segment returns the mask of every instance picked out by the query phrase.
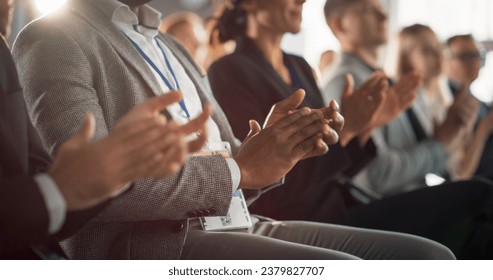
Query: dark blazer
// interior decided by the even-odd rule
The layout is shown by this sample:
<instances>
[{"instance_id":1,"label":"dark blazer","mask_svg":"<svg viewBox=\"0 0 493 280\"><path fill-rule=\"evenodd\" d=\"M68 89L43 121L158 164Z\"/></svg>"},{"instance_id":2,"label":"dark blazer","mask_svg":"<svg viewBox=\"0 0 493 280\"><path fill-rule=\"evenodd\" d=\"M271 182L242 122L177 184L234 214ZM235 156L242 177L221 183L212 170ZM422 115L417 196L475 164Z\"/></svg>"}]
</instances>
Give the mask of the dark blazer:
<instances>
[{"instance_id":1,"label":"dark blazer","mask_svg":"<svg viewBox=\"0 0 493 280\"><path fill-rule=\"evenodd\" d=\"M243 139L248 133L248 120L255 119L262 125L272 105L286 98L298 88L303 88L306 92L306 96L302 106L307 106L311 108L321 108L325 106L311 68L303 58L294 55L284 54L284 64L289 68L293 82L297 85L287 85L251 39L244 37L237 40L237 47L234 53L223 58L213 64L209 70L209 79L215 96L228 118L236 137ZM264 194L250 207L252 212L279 219L297 219L332 222L338 219L344 206L341 196L337 189L329 187L343 174L351 176L373 157L375 152L373 144L369 144L366 150L360 149L355 140L345 149L337 145L331 147L328 155L322 157L304 160L295 166L292 171L287 174L285 184L281 187Z\"/></svg>"},{"instance_id":2,"label":"dark blazer","mask_svg":"<svg viewBox=\"0 0 493 280\"><path fill-rule=\"evenodd\" d=\"M34 253L33 246L42 251L53 251L63 256L63 253L55 241L72 233L99 210L95 208L87 211L68 214L66 222L58 237L53 237L48 234L49 216L42 196L37 185L33 179L32 175L46 170L51 158L43 148L37 134L31 124L27 113L21 89L18 80L16 69L3 36L0 40L0 259L36 259L43 256Z\"/></svg>"}]
</instances>

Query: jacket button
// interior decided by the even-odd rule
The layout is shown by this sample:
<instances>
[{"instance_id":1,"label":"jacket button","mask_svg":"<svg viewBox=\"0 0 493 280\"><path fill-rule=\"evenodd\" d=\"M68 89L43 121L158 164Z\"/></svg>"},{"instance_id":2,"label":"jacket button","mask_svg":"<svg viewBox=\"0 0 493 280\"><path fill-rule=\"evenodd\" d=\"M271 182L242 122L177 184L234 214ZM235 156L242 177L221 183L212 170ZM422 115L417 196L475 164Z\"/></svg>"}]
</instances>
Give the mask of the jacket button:
<instances>
[{"instance_id":1,"label":"jacket button","mask_svg":"<svg viewBox=\"0 0 493 280\"><path fill-rule=\"evenodd\" d=\"M195 211L191 211L187 213L187 215L189 218L193 218L198 217L198 213Z\"/></svg>"},{"instance_id":2,"label":"jacket button","mask_svg":"<svg viewBox=\"0 0 493 280\"><path fill-rule=\"evenodd\" d=\"M200 217L206 216L206 215L204 211L205 210L198 210L196 211L199 218Z\"/></svg>"},{"instance_id":3,"label":"jacket button","mask_svg":"<svg viewBox=\"0 0 493 280\"><path fill-rule=\"evenodd\" d=\"M171 232L177 233L183 230L184 226L184 223L181 221L174 221L171 226L170 231L171 229Z\"/></svg>"}]
</instances>

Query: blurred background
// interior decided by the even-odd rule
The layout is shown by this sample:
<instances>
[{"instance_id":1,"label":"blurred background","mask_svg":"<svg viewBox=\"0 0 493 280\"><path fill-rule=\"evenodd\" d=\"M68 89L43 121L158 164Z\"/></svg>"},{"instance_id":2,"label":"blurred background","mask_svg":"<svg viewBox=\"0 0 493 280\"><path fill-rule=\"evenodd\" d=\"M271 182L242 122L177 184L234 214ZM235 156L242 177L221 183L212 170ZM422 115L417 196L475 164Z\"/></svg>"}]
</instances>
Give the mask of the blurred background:
<instances>
[{"instance_id":1,"label":"blurred background","mask_svg":"<svg viewBox=\"0 0 493 280\"><path fill-rule=\"evenodd\" d=\"M493 99L493 0L381 0L389 14L389 38L393 38L396 33L403 27L414 23L420 23L430 25L442 40L457 34L471 34L481 42L487 56L486 63L481 72L480 77L473 86L474 94L484 102L491 103ZM315 68L318 64L321 53L327 50L339 50L339 45L328 29L323 14L323 6L326 0L309 0L305 3L302 30L299 34L286 36L283 45L284 50L301 55ZM15 6L15 11L12 34L8 40L12 43L16 35L27 23L52 11L64 4L67 0L14 0ZM153 0L150 5L162 12L164 16L180 11L191 11L206 19L211 18L221 10L224 0Z\"/></svg>"}]
</instances>

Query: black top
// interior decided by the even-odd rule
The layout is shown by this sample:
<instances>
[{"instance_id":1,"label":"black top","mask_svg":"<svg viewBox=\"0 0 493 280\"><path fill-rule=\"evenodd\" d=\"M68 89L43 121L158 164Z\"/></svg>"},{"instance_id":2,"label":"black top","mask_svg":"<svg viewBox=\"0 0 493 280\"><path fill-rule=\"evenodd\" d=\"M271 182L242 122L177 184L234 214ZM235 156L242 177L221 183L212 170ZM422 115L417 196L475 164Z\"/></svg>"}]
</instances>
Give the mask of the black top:
<instances>
[{"instance_id":1,"label":"black top","mask_svg":"<svg viewBox=\"0 0 493 280\"><path fill-rule=\"evenodd\" d=\"M286 84L251 39L244 37L238 40L235 52L215 62L209 69L209 78L214 95L226 114L236 136L243 140L249 131L248 120L255 119L262 125L273 105L289 96L300 87L306 91L306 96L302 106L307 106L311 108L321 108L325 106L311 68L305 60L301 57L284 53L284 63L290 71L292 81L298 86ZM338 145L331 146L328 155L305 160L296 165L287 175L285 185L263 194L250 208L253 213L264 215L278 219L297 219L323 221L334 221L334 217L341 211L342 203L336 189L331 187L336 179L344 173L351 177L375 155L375 146L370 142L365 151L360 149L357 141L353 141L345 150Z\"/></svg>"},{"instance_id":2,"label":"black top","mask_svg":"<svg viewBox=\"0 0 493 280\"><path fill-rule=\"evenodd\" d=\"M63 256L63 253L55 241L73 233L98 212L101 207L85 211L68 213L65 224L57 237L48 235L49 216L42 196L37 185L33 179L32 175L46 170L50 161L50 157L43 148L37 134L29 121L21 89L19 85L16 69L8 48L3 37L0 36L0 187L0 259L35 259L41 257L33 253L32 246L36 246L43 251L54 251Z\"/></svg>"}]
</instances>

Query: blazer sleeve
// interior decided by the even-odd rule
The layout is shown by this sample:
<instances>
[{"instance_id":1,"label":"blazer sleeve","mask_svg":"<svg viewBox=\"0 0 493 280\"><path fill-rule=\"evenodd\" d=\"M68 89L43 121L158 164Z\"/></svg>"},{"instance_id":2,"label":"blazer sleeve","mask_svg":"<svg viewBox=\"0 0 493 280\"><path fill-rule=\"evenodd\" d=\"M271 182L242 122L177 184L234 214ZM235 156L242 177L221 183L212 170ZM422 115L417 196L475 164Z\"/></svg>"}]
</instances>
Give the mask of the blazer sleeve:
<instances>
[{"instance_id":1,"label":"blazer sleeve","mask_svg":"<svg viewBox=\"0 0 493 280\"><path fill-rule=\"evenodd\" d=\"M412 184L415 188L421 187L414 183L423 181L427 173L433 173L442 174L446 169L446 165L448 156L442 145L431 139L416 143L405 149L396 149L389 146L385 139L384 128L380 128L373 133L372 137L378 149L377 156L364 170L362 174L368 182L368 187L374 191L382 195L390 195L413 190L409 188Z\"/></svg>"},{"instance_id":2,"label":"blazer sleeve","mask_svg":"<svg viewBox=\"0 0 493 280\"><path fill-rule=\"evenodd\" d=\"M109 134L106 119L111 117L104 114L102 106L105 100L99 100L95 84L101 82L103 73L95 73L88 57L97 55L96 45L86 45L84 40L60 27L59 24L46 24L39 22L30 25L21 32L14 45L13 53L20 75L31 117L51 155L56 152L56 148L76 132L85 113L92 112L96 120L96 140ZM156 180L152 179L138 180L131 189L112 201L111 205L105 209L96 219L106 221L179 220L189 218L192 211L201 210L213 210L219 215L226 215L232 196L232 181L230 172L226 162L221 156L209 156L207 157L191 157L180 171L169 178ZM91 63L112 63L100 57Z\"/></svg>"}]
</instances>

